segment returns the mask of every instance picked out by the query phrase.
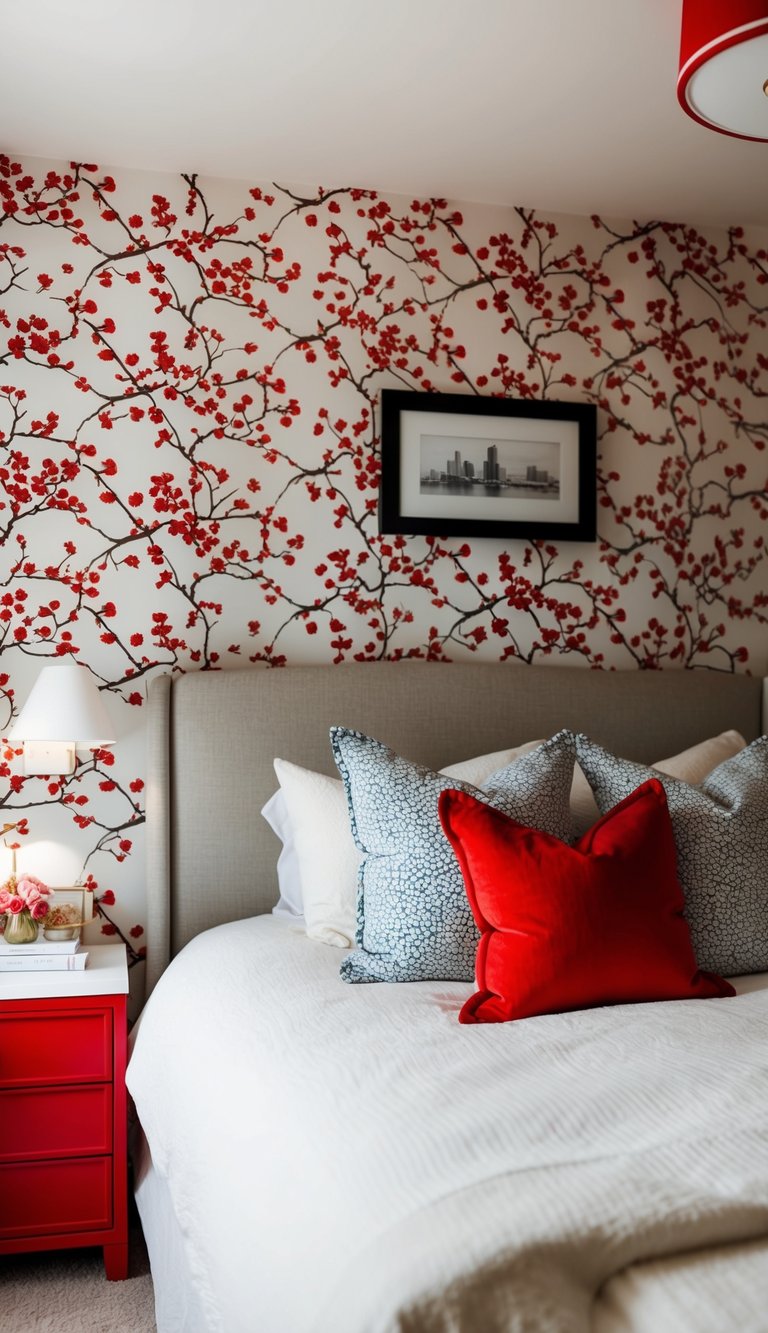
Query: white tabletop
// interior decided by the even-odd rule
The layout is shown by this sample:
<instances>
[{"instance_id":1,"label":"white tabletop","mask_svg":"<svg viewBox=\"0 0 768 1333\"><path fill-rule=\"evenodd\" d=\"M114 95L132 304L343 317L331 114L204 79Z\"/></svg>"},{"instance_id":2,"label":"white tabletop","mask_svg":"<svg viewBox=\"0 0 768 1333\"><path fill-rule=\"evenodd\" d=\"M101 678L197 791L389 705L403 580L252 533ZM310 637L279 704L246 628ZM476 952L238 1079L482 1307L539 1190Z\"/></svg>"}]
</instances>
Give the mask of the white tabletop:
<instances>
[{"instance_id":1,"label":"white tabletop","mask_svg":"<svg viewBox=\"0 0 768 1333\"><path fill-rule=\"evenodd\" d=\"M125 945L83 945L89 956L83 971L28 971L0 972L0 1000L21 1000L41 998L59 998L128 993L129 987Z\"/></svg>"}]
</instances>

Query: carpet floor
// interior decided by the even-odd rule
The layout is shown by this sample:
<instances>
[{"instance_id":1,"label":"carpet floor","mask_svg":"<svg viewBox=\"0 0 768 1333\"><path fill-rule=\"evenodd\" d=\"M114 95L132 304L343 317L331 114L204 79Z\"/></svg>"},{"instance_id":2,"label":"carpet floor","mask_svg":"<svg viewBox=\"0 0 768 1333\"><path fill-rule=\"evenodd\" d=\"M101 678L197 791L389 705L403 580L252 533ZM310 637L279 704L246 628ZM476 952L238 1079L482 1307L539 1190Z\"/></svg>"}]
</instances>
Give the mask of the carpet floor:
<instances>
[{"instance_id":1,"label":"carpet floor","mask_svg":"<svg viewBox=\"0 0 768 1333\"><path fill-rule=\"evenodd\" d=\"M76 1249L0 1257L0 1330L4 1333L155 1333L154 1296L147 1255L140 1228L137 1222L131 1230L129 1278L121 1282L108 1282L105 1277L101 1250Z\"/></svg>"}]
</instances>

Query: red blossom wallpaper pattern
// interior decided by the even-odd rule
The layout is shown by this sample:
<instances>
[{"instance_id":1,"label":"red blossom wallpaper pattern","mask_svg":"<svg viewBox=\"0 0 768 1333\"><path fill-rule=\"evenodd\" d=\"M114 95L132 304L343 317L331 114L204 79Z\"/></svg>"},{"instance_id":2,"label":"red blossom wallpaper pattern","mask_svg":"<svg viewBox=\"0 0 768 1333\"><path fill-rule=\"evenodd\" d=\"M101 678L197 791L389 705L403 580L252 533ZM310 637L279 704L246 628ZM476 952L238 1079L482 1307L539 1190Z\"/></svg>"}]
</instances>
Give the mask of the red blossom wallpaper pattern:
<instances>
[{"instance_id":1,"label":"red blossom wallpaper pattern","mask_svg":"<svg viewBox=\"0 0 768 1333\"><path fill-rule=\"evenodd\" d=\"M102 931L121 934L137 962L143 947L140 847L143 804L141 713L148 677L155 672L294 662L413 657L557 660L587 666L766 671L767 371L768 237L658 222L621 223L392 197L361 190L313 190L105 171L92 164L53 165L0 158L0 497L3 556L0 595L0 696L5 731L43 663L64 655L85 662L102 690L121 736L114 751L96 751L70 779L24 779L19 755L6 747L3 758L3 816L76 847L77 872L95 885ZM385 387L591 401L599 407L599 542L579 545L378 536L378 392Z\"/></svg>"}]
</instances>

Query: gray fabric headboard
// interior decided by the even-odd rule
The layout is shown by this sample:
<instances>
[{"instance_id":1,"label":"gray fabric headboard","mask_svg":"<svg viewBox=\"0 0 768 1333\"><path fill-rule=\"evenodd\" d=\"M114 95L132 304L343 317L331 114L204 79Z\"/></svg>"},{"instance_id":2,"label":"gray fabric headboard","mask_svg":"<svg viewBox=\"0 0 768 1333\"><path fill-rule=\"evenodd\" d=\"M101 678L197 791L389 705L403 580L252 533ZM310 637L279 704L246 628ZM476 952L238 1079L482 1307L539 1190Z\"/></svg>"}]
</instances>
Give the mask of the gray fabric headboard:
<instances>
[{"instance_id":1,"label":"gray fabric headboard","mask_svg":"<svg viewBox=\"0 0 768 1333\"><path fill-rule=\"evenodd\" d=\"M276 755L319 771L335 773L327 734L331 724L351 726L379 738L410 759L435 767L549 735L564 727L582 731L623 756L650 763L731 727L750 740L763 732L763 680L704 671L616 672L515 664L435 664L400 662L202 672L156 678L150 688L147 802L148 892L147 995L171 957L192 937L210 926L270 910L277 898L275 867L280 845L258 812L277 786L271 762Z\"/></svg>"}]
</instances>

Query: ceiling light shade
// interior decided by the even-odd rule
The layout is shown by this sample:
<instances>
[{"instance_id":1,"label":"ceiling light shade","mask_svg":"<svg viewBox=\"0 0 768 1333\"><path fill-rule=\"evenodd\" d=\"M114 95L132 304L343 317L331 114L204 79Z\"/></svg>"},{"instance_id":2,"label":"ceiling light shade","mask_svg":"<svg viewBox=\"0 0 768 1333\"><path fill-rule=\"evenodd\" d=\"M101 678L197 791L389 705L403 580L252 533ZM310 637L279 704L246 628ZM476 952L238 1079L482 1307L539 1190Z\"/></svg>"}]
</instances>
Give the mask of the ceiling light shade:
<instances>
[{"instance_id":1,"label":"ceiling light shade","mask_svg":"<svg viewBox=\"0 0 768 1333\"><path fill-rule=\"evenodd\" d=\"M63 664L43 667L22 710L6 738L12 743L25 743L25 772L35 774L69 773L75 770L75 748L99 748L114 743L114 730L97 688L87 668L78 665Z\"/></svg>"},{"instance_id":2,"label":"ceiling light shade","mask_svg":"<svg viewBox=\"0 0 768 1333\"><path fill-rule=\"evenodd\" d=\"M683 0L680 60L677 88L678 100L685 111L701 124L725 134L752 140L768 142L768 0L698 0Z\"/></svg>"}]
</instances>

